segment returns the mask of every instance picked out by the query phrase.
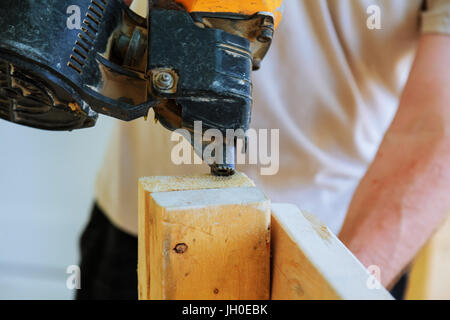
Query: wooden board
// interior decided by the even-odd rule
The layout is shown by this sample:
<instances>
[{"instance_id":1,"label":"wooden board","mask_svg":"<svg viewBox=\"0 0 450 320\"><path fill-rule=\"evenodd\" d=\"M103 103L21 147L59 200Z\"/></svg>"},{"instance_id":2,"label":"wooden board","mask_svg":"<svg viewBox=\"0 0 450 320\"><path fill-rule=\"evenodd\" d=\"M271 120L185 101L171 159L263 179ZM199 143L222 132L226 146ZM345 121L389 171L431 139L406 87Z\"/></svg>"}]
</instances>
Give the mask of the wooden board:
<instances>
[{"instance_id":1,"label":"wooden board","mask_svg":"<svg viewBox=\"0 0 450 320\"><path fill-rule=\"evenodd\" d=\"M238 174L230 178L220 178L208 176L158 177L141 179L139 186L139 255L138 270L140 299L269 299L270 286L270 200L244 175Z\"/></svg>"},{"instance_id":2,"label":"wooden board","mask_svg":"<svg viewBox=\"0 0 450 320\"><path fill-rule=\"evenodd\" d=\"M450 215L421 251L416 258L412 266L409 277L406 295L406 299L411 300L450 300Z\"/></svg>"},{"instance_id":3,"label":"wooden board","mask_svg":"<svg viewBox=\"0 0 450 320\"><path fill-rule=\"evenodd\" d=\"M322 224L312 215L300 211L296 206L287 204L272 204L272 280L271 299L276 300L339 299L392 299L391 295L372 277L364 267L327 227ZM375 287L378 283L380 289L369 289Z\"/></svg>"}]
</instances>

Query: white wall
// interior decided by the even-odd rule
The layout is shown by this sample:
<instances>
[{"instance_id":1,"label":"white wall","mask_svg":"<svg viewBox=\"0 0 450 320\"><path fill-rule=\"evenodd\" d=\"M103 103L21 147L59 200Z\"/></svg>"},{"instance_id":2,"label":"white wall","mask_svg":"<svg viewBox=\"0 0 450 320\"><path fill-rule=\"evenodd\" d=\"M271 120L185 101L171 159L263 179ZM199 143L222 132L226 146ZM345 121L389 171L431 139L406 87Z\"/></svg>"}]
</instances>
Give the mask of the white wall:
<instances>
[{"instance_id":1,"label":"white wall","mask_svg":"<svg viewBox=\"0 0 450 320\"><path fill-rule=\"evenodd\" d=\"M71 132L51 132L28 128L0 120L0 299L72 299L74 292L66 289L66 267L78 263L78 238L87 220L94 196L94 183L97 171L101 164L107 142L114 121L101 115L95 127Z\"/></svg>"}]
</instances>

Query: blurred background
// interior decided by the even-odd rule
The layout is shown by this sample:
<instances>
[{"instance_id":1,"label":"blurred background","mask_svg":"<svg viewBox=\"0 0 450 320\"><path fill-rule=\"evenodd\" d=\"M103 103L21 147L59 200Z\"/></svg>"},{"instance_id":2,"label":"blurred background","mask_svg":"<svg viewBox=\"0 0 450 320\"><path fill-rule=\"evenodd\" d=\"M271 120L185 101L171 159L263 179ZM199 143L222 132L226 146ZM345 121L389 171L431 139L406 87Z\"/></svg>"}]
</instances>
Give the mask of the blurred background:
<instances>
[{"instance_id":1,"label":"blurred background","mask_svg":"<svg viewBox=\"0 0 450 320\"><path fill-rule=\"evenodd\" d=\"M67 277L66 270L69 265L78 265L78 239L87 220L94 198L94 184L98 168L100 167L114 120L100 115L97 125L93 128L70 132L50 132L23 127L0 119L0 299L72 299L75 292L66 288Z\"/></svg>"}]
</instances>

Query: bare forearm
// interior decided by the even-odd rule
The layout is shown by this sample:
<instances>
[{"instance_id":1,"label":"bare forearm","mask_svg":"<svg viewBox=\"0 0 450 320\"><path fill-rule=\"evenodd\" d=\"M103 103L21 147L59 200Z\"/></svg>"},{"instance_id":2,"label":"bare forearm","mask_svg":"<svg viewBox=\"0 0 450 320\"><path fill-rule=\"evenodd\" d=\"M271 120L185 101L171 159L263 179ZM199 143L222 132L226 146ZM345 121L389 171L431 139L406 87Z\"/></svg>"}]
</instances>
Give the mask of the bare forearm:
<instances>
[{"instance_id":1,"label":"bare forearm","mask_svg":"<svg viewBox=\"0 0 450 320\"><path fill-rule=\"evenodd\" d=\"M450 65L450 37L442 36L428 35L422 37L414 65L396 116L381 145L374 161L356 191L340 236L343 241L366 266L377 265L381 270L382 283L388 286L408 264L433 231L450 211L450 76L447 70Z\"/></svg>"}]
</instances>

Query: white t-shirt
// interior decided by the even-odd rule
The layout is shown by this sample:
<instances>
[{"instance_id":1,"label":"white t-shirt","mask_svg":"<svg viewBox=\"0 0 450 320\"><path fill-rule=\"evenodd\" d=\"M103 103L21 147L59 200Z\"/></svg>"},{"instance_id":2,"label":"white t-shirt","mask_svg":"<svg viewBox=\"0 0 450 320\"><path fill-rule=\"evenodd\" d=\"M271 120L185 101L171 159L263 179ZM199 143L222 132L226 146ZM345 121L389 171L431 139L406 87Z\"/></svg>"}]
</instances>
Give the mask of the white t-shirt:
<instances>
[{"instance_id":1,"label":"white t-shirt","mask_svg":"<svg viewBox=\"0 0 450 320\"><path fill-rule=\"evenodd\" d=\"M258 165L241 167L273 201L292 203L303 209L315 214L336 233L340 230L350 201L355 189L375 155L379 145L396 111L401 93L408 75L417 42L421 32L450 34L450 0L428 0L425 12L423 0L285 0L283 20L275 34L274 42L260 70L253 74L253 102L252 128L280 128L280 165L278 173L272 176L261 176ZM210 171L206 165L174 165L169 155L175 143L170 140L171 132L150 120L139 119L130 123L118 122L114 131L103 166L98 177L97 200L112 222L126 232L137 235L137 181L139 177L155 175L174 175Z\"/></svg>"}]
</instances>

